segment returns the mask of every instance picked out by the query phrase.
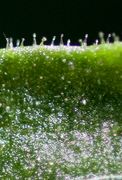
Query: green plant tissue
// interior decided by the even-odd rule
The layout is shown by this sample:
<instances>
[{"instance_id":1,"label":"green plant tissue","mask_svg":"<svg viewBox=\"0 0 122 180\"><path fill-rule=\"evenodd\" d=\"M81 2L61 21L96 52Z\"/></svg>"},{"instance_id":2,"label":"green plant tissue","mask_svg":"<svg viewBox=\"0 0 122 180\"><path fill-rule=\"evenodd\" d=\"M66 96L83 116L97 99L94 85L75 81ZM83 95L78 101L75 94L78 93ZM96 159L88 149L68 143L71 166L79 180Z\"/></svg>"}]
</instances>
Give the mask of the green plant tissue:
<instances>
[{"instance_id":1,"label":"green plant tissue","mask_svg":"<svg viewBox=\"0 0 122 180\"><path fill-rule=\"evenodd\" d=\"M101 175L122 174L122 43L115 43L111 44L104 44L85 47L65 46L38 46L13 48L0 50L0 179L36 179L43 180L66 179L77 180Z\"/></svg>"}]
</instances>

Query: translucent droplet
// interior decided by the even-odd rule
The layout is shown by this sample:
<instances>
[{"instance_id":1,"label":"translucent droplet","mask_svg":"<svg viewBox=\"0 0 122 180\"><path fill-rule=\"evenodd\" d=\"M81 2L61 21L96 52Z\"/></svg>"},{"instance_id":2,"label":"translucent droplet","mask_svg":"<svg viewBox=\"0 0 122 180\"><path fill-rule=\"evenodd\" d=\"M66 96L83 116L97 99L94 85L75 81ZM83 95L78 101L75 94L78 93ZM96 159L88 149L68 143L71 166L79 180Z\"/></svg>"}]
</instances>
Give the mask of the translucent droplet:
<instances>
[{"instance_id":1,"label":"translucent droplet","mask_svg":"<svg viewBox=\"0 0 122 180\"><path fill-rule=\"evenodd\" d=\"M53 36L51 44L51 46L54 46L54 42L56 38L56 36Z\"/></svg>"},{"instance_id":2,"label":"translucent droplet","mask_svg":"<svg viewBox=\"0 0 122 180\"><path fill-rule=\"evenodd\" d=\"M2 103L0 103L0 107L2 107Z\"/></svg>"},{"instance_id":3,"label":"translucent droplet","mask_svg":"<svg viewBox=\"0 0 122 180\"><path fill-rule=\"evenodd\" d=\"M37 44L36 37L36 33L33 33L33 46L36 46Z\"/></svg>"},{"instance_id":4,"label":"translucent droplet","mask_svg":"<svg viewBox=\"0 0 122 180\"><path fill-rule=\"evenodd\" d=\"M60 46L63 46L64 44L63 40L64 34L61 34L60 39Z\"/></svg>"}]
</instances>

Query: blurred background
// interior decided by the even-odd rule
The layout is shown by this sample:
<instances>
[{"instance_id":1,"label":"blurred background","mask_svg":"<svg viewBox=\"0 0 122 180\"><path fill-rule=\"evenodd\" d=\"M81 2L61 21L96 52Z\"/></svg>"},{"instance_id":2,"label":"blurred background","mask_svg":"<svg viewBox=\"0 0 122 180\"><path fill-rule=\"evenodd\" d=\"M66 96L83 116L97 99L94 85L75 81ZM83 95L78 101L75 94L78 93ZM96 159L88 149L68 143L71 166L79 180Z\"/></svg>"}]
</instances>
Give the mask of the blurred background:
<instances>
[{"instance_id":1,"label":"blurred background","mask_svg":"<svg viewBox=\"0 0 122 180\"><path fill-rule=\"evenodd\" d=\"M46 36L48 40L46 43L50 44L51 40L54 35L57 36L56 44L60 43L59 42L60 36L63 32L64 36L64 43L67 39L71 39L71 44L74 45L78 44L78 38L84 38L85 34L89 34L89 38L88 43L90 44L94 42L98 37L98 32L101 31L105 32L105 37L109 33L116 32L121 38L122 36L122 2L118 0L106 0L108 1L102 0L44 0L14 0L8 1L10 0L5 0L0 3L0 47L5 47L6 42L3 33L8 37L13 37L15 43L16 39L19 39L23 37L26 38L25 45L32 45L32 34L37 32L37 40L39 44L42 37Z\"/></svg>"}]
</instances>

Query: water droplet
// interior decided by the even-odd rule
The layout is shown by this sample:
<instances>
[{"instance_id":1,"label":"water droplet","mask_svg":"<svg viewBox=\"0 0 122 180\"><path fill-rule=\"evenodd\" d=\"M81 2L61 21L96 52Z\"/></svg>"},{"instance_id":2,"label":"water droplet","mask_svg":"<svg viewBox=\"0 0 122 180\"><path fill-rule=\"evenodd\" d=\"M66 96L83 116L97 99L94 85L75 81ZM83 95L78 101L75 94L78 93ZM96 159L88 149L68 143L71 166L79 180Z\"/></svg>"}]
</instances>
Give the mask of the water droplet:
<instances>
[{"instance_id":1,"label":"water droplet","mask_svg":"<svg viewBox=\"0 0 122 180\"><path fill-rule=\"evenodd\" d=\"M0 107L2 107L2 103L0 103Z\"/></svg>"},{"instance_id":2,"label":"water droplet","mask_svg":"<svg viewBox=\"0 0 122 180\"><path fill-rule=\"evenodd\" d=\"M36 33L33 33L33 46L36 46L37 44L36 37Z\"/></svg>"},{"instance_id":3,"label":"water droplet","mask_svg":"<svg viewBox=\"0 0 122 180\"><path fill-rule=\"evenodd\" d=\"M63 40L64 34L61 34L60 39L60 46L63 46L64 44Z\"/></svg>"}]
</instances>

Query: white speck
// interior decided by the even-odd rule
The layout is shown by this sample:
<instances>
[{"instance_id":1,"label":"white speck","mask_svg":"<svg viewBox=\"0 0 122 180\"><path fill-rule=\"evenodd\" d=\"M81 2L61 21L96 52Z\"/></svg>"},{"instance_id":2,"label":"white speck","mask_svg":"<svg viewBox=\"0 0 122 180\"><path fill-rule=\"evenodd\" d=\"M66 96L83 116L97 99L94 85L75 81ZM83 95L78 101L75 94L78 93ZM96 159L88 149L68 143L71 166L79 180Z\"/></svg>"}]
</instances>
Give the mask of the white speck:
<instances>
[{"instance_id":1,"label":"white speck","mask_svg":"<svg viewBox=\"0 0 122 180\"><path fill-rule=\"evenodd\" d=\"M87 103L86 99L82 99L80 102L82 103L80 104L86 105Z\"/></svg>"},{"instance_id":2,"label":"white speck","mask_svg":"<svg viewBox=\"0 0 122 180\"><path fill-rule=\"evenodd\" d=\"M40 105L40 101L36 101L36 103L35 103L37 106Z\"/></svg>"},{"instance_id":3,"label":"white speck","mask_svg":"<svg viewBox=\"0 0 122 180\"><path fill-rule=\"evenodd\" d=\"M62 62L65 63L66 63L66 59L63 59Z\"/></svg>"},{"instance_id":4,"label":"white speck","mask_svg":"<svg viewBox=\"0 0 122 180\"><path fill-rule=\"evenodd\" d=\"M66 78L63 76L60 78L63 80Z\"/></svg>"},{"instance_id":5,"label":"white speck","mask_svg":"<svg viewBox=\"0 0 122 180\"><path fill-rule=\"evenodd\" d=\"M43 79L43 76L40 76L40 79Z\"/></svg>"},{"instance_id":6,"label":"white speck","mask_svg":"<svg viewBox=\"0 0 122 180\"><path fill-rule=\"evenodd\" d=\"M10 106L6 106L6 112L9 112L10 110Z\"/></svg>"}]
</instances>

